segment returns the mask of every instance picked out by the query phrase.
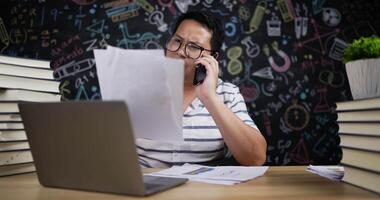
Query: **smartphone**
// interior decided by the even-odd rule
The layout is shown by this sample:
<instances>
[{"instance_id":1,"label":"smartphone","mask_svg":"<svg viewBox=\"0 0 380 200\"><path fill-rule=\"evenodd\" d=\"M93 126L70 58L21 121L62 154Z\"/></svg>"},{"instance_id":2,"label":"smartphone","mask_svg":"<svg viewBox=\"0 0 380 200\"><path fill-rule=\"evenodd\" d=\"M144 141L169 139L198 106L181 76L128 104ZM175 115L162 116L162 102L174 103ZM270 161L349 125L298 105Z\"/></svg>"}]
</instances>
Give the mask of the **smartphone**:
<instances>
[{"instance_id":1,"label":"smartphone","mask_svg":"<svg viewBox=\"0 0 380 200\"><path fill-rule=\"evenodd\" d=\"M205 66L201 64L197 64L195 71L195 73L193 81L193 85L197 86L198 85L202 84L206 76L206 70Z\"/></svg>"},{"instance_id":2,"label":"smartphone","mask_svg":"<svg viewBox=\"0 0 380 200\"><path fill-rule=\"evenodd\" d=\"M201 64L197 64L196 66L195 73L193 81L193 85L197 86L198 85L202 84L204 80L206 77L206 70L205 66ZM216 60L218 57L218 53L216 52L214 52L210 55L213 56Z\"/></svg>"}]
</instances>

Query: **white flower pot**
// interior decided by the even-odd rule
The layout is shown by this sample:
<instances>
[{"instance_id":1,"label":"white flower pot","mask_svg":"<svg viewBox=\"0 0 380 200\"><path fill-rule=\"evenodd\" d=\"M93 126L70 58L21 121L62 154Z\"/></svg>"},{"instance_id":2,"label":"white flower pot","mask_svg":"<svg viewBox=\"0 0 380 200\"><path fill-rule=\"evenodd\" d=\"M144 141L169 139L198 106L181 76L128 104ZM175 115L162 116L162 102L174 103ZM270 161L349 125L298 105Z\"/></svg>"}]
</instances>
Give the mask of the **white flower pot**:
<instances>
[{"instance_id":1,"label":"white flower pot","mask_svg":"<svg viewBox=\"0 0 380 200\"><path fill-rule=\"evenodd\" d=\"M346 64L346 70L351 91L354 100L359 99L372 98L376 97L380 97L380 58L376 58L372 59L366 59L351 61Z\"/></svg>"}]
</instances>

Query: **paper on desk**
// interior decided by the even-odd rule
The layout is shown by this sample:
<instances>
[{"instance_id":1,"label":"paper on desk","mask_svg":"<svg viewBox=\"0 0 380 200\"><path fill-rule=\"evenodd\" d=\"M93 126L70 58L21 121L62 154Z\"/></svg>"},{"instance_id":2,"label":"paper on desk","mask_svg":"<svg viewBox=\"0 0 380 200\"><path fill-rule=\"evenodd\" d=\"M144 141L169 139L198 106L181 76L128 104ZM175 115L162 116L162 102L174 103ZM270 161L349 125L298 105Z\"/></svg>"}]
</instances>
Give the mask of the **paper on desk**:
<instances>
[{"instance_id":1,"label":"paper on desk","mask_svg":"<svg viewBox=\"0 0 380 200\"><path fill-rule=\"evenodd\" d=\"M241 183L241 181L237 181L221 180L217 180L207 179L203 179L191 178L191 181L198 182L213 184L226 185L233 185Z\"/></svg>"},{"instance_id":2,"label":"paper on desk","mask_svg":"<svg viewBox=\"0 0 380 200\"><path fill-rule=\"evenodd\" d=\"M268 167L266 166L247 167L239 166L221 166L213 167L200 165L186 164L181 166L174 166L168 169L153 173L149 174L152 175L159 176L180 177L187 178L193 181L198 181L202 182L218 184L231 185L251 180L258 177L263 175L267 171Z\"/></svg>"},{"instance_id":3,"label":"paper on desk","mask_svg":"<svg viewBox=\"0 0 380 200\"><path fill-rule=\"evenodd\" d=\"M128 106L134 132L136 138L144 138L164 141L177 142L183 142L182 131L182 116L184 64L182 60L166 58L162 50L129 50L108 46L106 50L102 49L94 51L100 89L101 91L103 100L124 100Z\"/></svg>"},{"instance_id":4,"label":"paper on desk","mask_svg":"<svg viewBox=\"0 0 380 200\"><path fill-rule=\"evenodd\" d=\"M344 170L343 166L321 166L309 165L306 171L308 171L310 172L335 181L339 181L343 178L344 174Z\"/></svg>"}]
</instances>

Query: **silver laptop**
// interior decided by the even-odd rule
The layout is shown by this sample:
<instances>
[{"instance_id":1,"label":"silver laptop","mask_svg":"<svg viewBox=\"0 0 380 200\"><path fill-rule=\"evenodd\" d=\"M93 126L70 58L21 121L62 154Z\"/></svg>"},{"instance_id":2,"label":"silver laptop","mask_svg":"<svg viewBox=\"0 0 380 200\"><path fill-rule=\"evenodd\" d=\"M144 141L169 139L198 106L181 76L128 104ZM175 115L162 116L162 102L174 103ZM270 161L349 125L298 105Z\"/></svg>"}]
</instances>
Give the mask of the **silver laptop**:
<instances>
[{"instance_id":1,"label":"silver laptop","mask_svg":"<svg viewBox=\"0 0 380 200\"><path fill-rule=\"evenodd\" d=\"M141 196L152 194L184 183L188 179L148 176L143 176L140 167L127 107L124 102L110 102L99 101L97 102L65 102L43 103L20 103L19 108L33 156L40 184L45 186L86 190Z\"/></svg>"}]
</instances>

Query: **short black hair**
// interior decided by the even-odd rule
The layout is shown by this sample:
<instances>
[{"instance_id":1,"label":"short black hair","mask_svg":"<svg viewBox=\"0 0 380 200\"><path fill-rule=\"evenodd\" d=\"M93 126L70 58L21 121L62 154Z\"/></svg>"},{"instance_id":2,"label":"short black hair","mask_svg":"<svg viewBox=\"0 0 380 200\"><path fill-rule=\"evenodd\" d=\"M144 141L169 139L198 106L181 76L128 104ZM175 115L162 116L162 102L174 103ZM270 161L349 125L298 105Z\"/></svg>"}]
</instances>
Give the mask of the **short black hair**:
<instances>
[{"instance_id":1,"label":"short black hair","mask_svg":"<svg viewBox=\"0 0 380 200\"><path fill-rule=\"evenodd\" d=\"M173 32L173 34L176 32L180 24L185 20L194 20L208 28L211 32L212 33L211 42L211 47L213 52L215 52L219 53L224 39L224 30L221 21L216 17L210 13L206 12L196 11L187 11L189 12L183 14L177 18Z\"/></svg>"}]
</instances>

